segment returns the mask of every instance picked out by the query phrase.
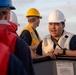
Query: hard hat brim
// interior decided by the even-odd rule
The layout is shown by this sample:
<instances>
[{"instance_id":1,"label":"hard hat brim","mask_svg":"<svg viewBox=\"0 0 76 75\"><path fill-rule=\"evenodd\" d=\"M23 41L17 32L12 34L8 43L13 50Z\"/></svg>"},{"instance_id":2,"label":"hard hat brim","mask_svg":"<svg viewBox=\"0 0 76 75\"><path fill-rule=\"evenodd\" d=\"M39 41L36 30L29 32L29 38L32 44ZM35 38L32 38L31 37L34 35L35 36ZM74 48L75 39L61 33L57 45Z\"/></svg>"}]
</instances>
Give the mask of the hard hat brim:
<instances>
[{"instance_id":1,"label":"hard hat brim","mask_svg":"<svg viewBox=\"0 0 76 75\"><path fill-rule=\"evenodd\" d=\"M11 10L15 10L17 8L13 7L10 7Z\"/></svg>"},{"instance_id":2,"label":"hard hat brim","mask_svg":"<svg viewBox=\"0 0 76 75\"><path fill-rule=\"evenodd\" d=\"M39 16L40 19L42 19L42 16Z\"/></svg>"},{"instance_id":3,"label":"hard hat brim","mask_svg":"<svg viewBox=\"0 0 76 75\"><path fill-rule=\"evenodd\" d=\"M65 22L66 20L65 18L64 22L63 20L59 21L47 21L50 23L58 23Z\"/></svg>"},{"instance_id":4,"label":"hard hat brim","mask_svg":"<svg viewBox=\"0 0 76 75\"><path fill-rule=\"evenodd\" d=\"M42 16L38 16L30 15L25 17L39 17L37 18L42 19Z\"/></svg>"},{"instance_id":5,"label":"hard hat brim","mask_svg":"<svg viewBox=\"0 0 76 75\"><path fill-rule=\"evenodd\" d=\"M10 6L0 6L1 7L6 7L12 9L10 10L14 10L17 9L13 6L9 7Z\"/></svg>"}]
</instances>

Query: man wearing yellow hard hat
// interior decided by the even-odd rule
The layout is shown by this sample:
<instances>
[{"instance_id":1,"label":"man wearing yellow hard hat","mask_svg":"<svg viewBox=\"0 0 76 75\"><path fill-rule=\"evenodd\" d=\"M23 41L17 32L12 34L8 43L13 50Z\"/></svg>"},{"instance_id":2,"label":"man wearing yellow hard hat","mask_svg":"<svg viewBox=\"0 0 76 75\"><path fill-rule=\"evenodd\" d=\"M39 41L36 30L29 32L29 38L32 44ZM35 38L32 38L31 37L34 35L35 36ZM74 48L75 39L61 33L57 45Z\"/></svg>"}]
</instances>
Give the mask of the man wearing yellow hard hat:
<instances>
[{"instance_id":1,"label":"man wearing yellow hard hat","mask_svg":"<svg viewBox=\"0 0 76 75\"><path fill-rule=\"evenodd\" d=\"M28 20L28 25L25 27L23 29L20 36L23 40L24 38L25 43L26 41L32 51L35 53L36 53L36 49L41 40L39 35L36 29L39 25L40 21L40 20L42 17L40 15L39 11L35 8L31 8L27 11L26 16Z\"/></svg>"},{"instance_id":2,"label":"man wearing yellow hard hat","mask_svg":"<svg viewBox=\"0 0 76 75\"><path fill-rule=\"evenodd\" d=\"M39 55L41 55L50 56L52 58L56 58L56 56L60 54L61 55L72 56L76 56L76 35L73 34L64 30L65 26L65 18L63 13L59 10L55 10L51 12L48 19L49 26L48 27L50 34L46 36L45 37L43 40L44 41L41 41L37 49L37 52L35 52Z\"/></svg>"}]
</instances>

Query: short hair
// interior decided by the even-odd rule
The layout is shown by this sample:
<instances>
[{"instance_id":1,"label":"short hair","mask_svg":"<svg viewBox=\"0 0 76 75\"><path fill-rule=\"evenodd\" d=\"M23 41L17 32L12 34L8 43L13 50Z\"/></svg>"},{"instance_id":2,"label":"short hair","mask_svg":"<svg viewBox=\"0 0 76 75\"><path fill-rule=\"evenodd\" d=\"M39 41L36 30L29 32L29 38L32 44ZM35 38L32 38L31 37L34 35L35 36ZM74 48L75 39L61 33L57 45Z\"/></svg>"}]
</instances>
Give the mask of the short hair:
<instances>
[{"instance_id":1,"label":"short hair","mask_svg":"<svg viewBox=\"0 0 76 75\"><path fill-rule=\"evenodd\" d=\"M27 16L28 22L32 22L31 23L35 21L37 17L33 17L29 16L28 18Z\"/></svg>"},{"instance_id":2,"label":"short hair","mask_svg":"<svg viewBox=\"0 0 76 75\"><path fill-rule=\"evenodd\" d=\"M62 25L65 25L65 22L61 22Z\"/></svg>"},{"instance_id":3,"label":"short hair","mask_svg":"<svg viewBox=\"0 0 76 75\"><path fill-rule=\"evenodd\" d=\"M3 15L4 15L8 12L6 11L11 9L8 7L0 7L0 19L2 19Z\"/></svg>"}]
</instances>

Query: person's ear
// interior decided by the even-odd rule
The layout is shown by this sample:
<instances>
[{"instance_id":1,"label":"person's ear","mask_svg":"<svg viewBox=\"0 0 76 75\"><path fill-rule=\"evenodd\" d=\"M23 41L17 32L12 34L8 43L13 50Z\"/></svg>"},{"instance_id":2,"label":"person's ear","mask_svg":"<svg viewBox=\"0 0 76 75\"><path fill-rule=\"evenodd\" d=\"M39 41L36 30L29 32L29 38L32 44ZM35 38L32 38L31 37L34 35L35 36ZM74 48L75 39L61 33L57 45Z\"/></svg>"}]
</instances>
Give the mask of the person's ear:
<instances>
[{"instance_id":1,"label":"person's ear","mask_svg":"<svg viewBox=\"0 0 76 75\"><path fill-rule=\"evenodd\" d=\"M4 16L5 16L5 20L8 20L8 13L6 12Z\"/></svg>"},{"instance_id":2,"label":"person's ear","mask_svg":"<svg viewBox=\"0 0 76 75\"><path fill-rule=\"evenodd\" d=\"M8 10L7 12L6 10L5 19L8 20L10 19L10 10Z\"/></svg>"}]
</instances>

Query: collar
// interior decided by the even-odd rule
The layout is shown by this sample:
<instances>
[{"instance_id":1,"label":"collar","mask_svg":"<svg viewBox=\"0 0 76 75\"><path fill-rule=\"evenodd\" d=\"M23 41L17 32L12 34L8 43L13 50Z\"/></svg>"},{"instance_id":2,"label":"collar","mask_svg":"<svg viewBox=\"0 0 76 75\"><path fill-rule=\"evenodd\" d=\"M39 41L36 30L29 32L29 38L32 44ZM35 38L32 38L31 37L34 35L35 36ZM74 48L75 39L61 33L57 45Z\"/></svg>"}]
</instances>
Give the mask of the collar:
<instances>
[{"instance_id":1,"label":"collar","mask_svg":"<svg viewBox=\"0 0 76 75\"><path fill-rule=\"evenodd\" d=\"M0 20L0 24L4 24L9 25L11 24L6 20Z\"/></svg>"}]
</instances>

